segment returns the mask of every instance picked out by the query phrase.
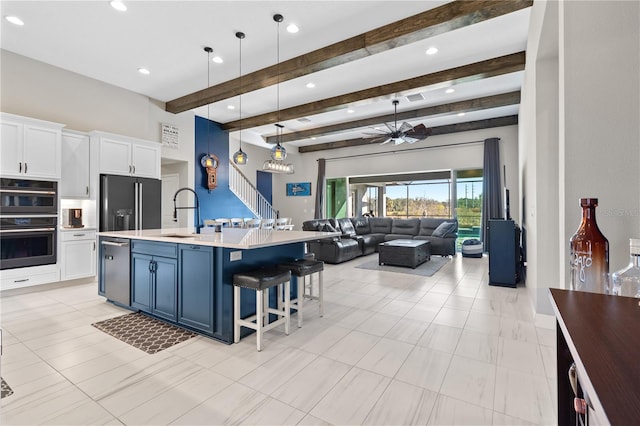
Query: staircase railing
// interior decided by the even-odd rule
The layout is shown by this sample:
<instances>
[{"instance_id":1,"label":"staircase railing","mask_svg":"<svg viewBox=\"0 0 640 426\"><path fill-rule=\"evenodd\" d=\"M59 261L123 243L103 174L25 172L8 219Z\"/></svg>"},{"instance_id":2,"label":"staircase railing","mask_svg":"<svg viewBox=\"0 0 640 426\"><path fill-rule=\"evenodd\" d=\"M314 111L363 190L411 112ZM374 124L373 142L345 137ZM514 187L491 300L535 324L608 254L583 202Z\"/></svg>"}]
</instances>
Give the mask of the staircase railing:
<instances>
[{"instance_id":1,"label":"staircase railing","mask_svg":"<svg viewBox=\"0 0 640 426\"><path fill-rule=\"evenodd\" d=\"M230 161L229 174L229 188L253 213L257 218L266 219L277 218L277 212L273 207L239 169L236 164Z\"/></svg>"}]
</instances>

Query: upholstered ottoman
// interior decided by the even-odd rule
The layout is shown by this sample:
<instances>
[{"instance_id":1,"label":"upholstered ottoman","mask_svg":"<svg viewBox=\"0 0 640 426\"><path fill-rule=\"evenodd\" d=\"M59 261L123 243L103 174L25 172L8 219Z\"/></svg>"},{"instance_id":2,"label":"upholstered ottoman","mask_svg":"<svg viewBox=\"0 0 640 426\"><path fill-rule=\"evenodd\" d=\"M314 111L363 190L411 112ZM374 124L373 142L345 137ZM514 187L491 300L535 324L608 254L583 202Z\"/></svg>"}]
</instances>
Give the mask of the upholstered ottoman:
<instances>
[{"instance_id":1,"label":"upholstered ottoman","mask_svg":"<svg viewBox=\"0 0 640 426\"><path fill-rule=\"evenodd\" d=\"M398 239L379 244L379 264L410 267L415 269L419 265L430 260L430 241L420 240Z\"/></svg>"}]
</instances>

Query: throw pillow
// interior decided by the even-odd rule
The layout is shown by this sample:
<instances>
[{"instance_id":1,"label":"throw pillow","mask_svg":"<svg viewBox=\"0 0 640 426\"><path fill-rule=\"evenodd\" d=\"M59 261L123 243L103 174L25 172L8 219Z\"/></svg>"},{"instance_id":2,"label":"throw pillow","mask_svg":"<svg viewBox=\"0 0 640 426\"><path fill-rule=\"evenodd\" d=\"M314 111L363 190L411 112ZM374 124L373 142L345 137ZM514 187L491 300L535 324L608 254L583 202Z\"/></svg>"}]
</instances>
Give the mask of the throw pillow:
<instances>
[{"instance_id":1,"label":"throw pillow","mask_svg":"<svg viewBox=\"0 0 640 426\"><path fill-rule=\"evenodd\" d=\"M321 231L326 232L336 232L336 229L332 226L330 224L326 224L322 227Z\"/></svg>"},{"instance_id":2,"label":"throw pillow","mask_svg":"<svg viewBox=\"0 0 640 426\"><path fill-rule=\"evenodd\" d=\"M447 235L448 234L455 232L456 227L456 223L454 222L450 222L444 221L446 222L443 222L433 231L432 236L435 237L443 237Z\"/></svg>"}]
</instances>

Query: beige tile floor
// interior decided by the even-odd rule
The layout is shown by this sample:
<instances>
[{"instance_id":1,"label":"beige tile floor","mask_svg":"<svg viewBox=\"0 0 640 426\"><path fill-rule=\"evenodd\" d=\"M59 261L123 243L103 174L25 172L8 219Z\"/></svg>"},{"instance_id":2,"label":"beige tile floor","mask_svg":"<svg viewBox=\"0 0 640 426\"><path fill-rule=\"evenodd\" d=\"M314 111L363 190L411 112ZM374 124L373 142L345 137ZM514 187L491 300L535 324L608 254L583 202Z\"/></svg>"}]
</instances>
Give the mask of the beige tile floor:
<instances>
[{"instance_id":1,"label":"beige tile floor","mask_svg":"<svg viewBox=\"0 0 640 426\"><path fill-rule=\"evenodd\" d=\"M279 328L266 333L263 352L257 353L253 335L231 347L201 336L150 356L93 328L90 323L125 313L98 296L95 283L2 296L0 302L4 352L1 359L1 374L15 392L1 401L0 424L126 424L130 425L259 424L368 424L401 425L407 424L478 425L555 424L555 331L552 317L534 316L524 286L515 289L487 286L487 259L468 259L458 256L432 277L365 270L353 267L368 260L358 259L339 265L325 265L326 315L319 318L317 302L306 302L304 328L293 327L289 337Z\"/></svg>"}]
</instances>

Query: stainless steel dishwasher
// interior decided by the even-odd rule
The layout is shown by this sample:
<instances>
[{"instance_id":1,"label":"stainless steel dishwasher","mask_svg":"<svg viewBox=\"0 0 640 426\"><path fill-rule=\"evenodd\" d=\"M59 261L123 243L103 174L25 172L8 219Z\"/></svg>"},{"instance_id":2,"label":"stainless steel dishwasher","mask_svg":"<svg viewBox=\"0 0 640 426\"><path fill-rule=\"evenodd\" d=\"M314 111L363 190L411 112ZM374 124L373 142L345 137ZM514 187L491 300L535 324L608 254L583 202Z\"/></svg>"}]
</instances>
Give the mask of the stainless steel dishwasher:
<instances>
[{"instance_id":1,"label":"stainless steel dishwasher","mask_svg":"<svg viewBox=\"0 0 640 426\"><path fill-rule=\"evenodd\" d=\"M103 279L104 293L106 298L114 303L129 307L130 305L130 244L128 239L103 237L100 242L101 244L101 278Z\"/></svg>"}]
</instances>

